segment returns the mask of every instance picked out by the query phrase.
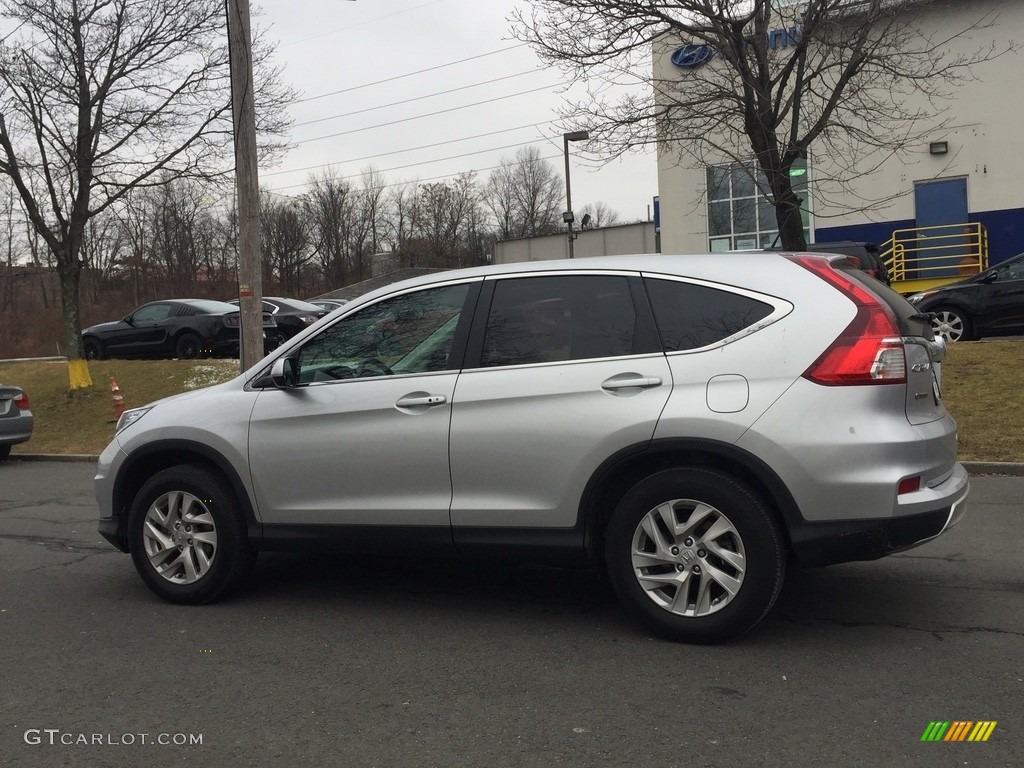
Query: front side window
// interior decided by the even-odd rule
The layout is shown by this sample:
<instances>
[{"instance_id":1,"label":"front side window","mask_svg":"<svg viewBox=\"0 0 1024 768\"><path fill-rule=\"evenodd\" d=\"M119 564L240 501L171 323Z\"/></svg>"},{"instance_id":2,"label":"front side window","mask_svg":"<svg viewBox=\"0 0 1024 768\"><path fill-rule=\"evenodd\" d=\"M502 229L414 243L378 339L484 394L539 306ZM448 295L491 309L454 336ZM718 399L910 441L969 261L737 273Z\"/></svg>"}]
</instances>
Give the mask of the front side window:
<instances>
[{"instance_id":1,"label":"front side window","mask_svg":"<svg viewBox=\"0 0 1024 768\"><path fill-rule=\"evenodd\" d=\"M451 370L450 360L456 329L470 285L465 283L408 293L378 302L332 325L305 343L299 351L299 382L304 383Z\"/></svg>"},{"instance_id":2,"label":"front side window","mask_svg":"<svg viewBox=\"0 0 1024 768\"><path fill-rule=\"evenodd\" d=\"M1005 281L1020 280L1024 279L1024 258L1007 264L998 266L996 269L998 276L997 280Z\"/></svg>"},{"instance_id":3,"label":"front side window","mask_svg":"<svg viewBox=\"0 0 1024 768\"><path fill-rule=\"evenodd\" d=\"M750 297L706 286L679 281L648 278L645 283L665 352L673 352L697 349L714 344L738 333L771 315L775 309L772 305Z\"/></svg>"},{"instance_id":4,"label":"front side window","mask_svg":"<svg viewBox=\"0 0 1024 768\"><path fill-rule=\"evenodd\" d=\"M617 275L563 275L504 279L496 283L486 328L481 363L485 367L556 362L579 359L613 357L651 351L638 348L637 315L626 277Z\"/></svg>"}]
</instances>

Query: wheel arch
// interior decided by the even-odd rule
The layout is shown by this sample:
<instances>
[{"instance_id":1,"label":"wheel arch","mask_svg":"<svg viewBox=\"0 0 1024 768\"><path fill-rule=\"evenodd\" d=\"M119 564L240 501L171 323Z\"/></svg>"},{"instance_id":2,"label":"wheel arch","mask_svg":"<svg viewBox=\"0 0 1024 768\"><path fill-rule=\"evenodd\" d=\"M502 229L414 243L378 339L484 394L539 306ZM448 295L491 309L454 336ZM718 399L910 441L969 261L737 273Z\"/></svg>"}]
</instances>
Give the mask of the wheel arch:
<instances>
[{"instance_id":1,"label":"wheel arch","mask_svg":"<svg viewBox=\"0 0 1024 768\"><path fill-rule=\"evenodd\" d=\"M220 453L204 444L187 440L176 439L155 442L133 451L118 470L113 487L113 511L118 520L118 536L124 546L124 551L128 550L127 526L129 506L144 484L159 471L175 465L198 465L212 470L224 477L231 487L245 516L248 538L253 545L258 545L261 535L262 528L257 519L251 499L245 485L233 465Z\"/></svg>"},{"instance_id":2,"label":"wheel arch","mask_svg":"<svg viewBox=\"0 0 1024 768\"><path fill-rule=\"evenodd\" d=\"M744 483L763 498L778 519L787 549L791 549L789 530L791 524L798 525L803 519L796 502L780 478L765 462L736 446L711 440L681 438L656 440L648 444L623 449L605 461L591 477L581 498L580 517L584 526L584 539L589 557L600 556L604 531L615 507L626 492L644 478L662 470L678 467L702 467L722 471Z\"/></svg>"}]
</instances>

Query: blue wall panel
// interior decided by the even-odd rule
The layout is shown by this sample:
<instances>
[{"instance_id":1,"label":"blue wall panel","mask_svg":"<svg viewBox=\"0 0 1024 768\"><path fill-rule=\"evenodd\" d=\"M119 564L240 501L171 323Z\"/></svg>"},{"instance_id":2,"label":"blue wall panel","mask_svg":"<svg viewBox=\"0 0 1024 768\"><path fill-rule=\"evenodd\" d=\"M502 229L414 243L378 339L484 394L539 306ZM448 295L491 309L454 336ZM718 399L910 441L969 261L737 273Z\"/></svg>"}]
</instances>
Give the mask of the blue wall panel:
<instances>
[{"instance_id":1,"label":"blue wall panel","mask_svg":"<svg viewBox=\"0 0 1024 768\"><path fill-rule=\"evenodd\" d=\"M970 222L981 222L988 230L990 255L990 265L994 265L1020 253L1024 252L1024 208L971 213L969 217Z\"/></svg>"},{"instance_id":2,"label":"blue wall panel","mask_svg":"<svg viewBox=\"0 0 1024 768\"><path fill-rule=\"evenodd\" d=\"M988 230L991 266L997 264L1024 251L1024 208L969 213L969 222L983 224ZM916 226L915 220L899 220L889 222L831 227L816 227L815 232L815 242L847 240L882 244L891 237L893 231L900 229L908 229Z\"/></svg>"}]
</instances>

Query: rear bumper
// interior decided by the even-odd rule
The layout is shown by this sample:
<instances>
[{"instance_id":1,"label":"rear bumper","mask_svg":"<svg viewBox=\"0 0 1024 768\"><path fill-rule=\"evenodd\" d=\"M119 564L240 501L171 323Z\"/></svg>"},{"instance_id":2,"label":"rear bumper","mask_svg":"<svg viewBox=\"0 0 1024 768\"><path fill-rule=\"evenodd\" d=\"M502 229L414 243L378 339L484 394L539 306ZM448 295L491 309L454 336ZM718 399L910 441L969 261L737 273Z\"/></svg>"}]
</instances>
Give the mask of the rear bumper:
<instances>
[{"instance_id":1,"label":"rear bumper","mask_svg":"<svg viewBox=\"0 0 1024 768\"><path fill-rule=\"evenodd\" d=\"M936 499L932 508L892 517L830 522L806 522L790 527L789 532L793 554L799 563L806 566L822 566L853 561L871 560L921 545L939 536L961 521L969 488L966 470L958 463L954 472L941 486L928 490Z\"/></svg>"},{"instance_id":2,"label":"rear bumper","mask_svg":"<svg viewBox=\"0 0 1024 768\"><path fill-rule=\"evenodd\" d=\"M32 436L34 425L34 420L32 416L27 417L21 416L22 417L13 418L0 421L0 445L12 445L28 441Z\"/></svg>"}]
</instances>

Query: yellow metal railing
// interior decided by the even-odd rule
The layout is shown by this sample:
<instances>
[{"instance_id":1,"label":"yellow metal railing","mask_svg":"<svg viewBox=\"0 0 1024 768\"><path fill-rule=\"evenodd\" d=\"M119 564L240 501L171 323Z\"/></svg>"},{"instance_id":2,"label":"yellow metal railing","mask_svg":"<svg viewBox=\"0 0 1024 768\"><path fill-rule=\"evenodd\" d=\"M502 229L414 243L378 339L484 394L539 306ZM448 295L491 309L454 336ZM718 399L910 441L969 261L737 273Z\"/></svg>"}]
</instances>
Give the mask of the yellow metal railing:
<instances>
[{"instance_id":1,"label":"yellow metal railing","mask_svg":"<svg viewBox=\"0 0 1024 768\"><path fill-rule=\"evenodd\" d=\"M888 241L881 246L881 257L887 267L893 288L903 294L926 290L976 274L988 268L989 247L987 230L981 223L964 223L896 230Z\"/></svg>"}]
</instances>

